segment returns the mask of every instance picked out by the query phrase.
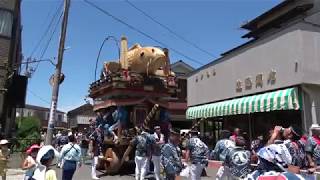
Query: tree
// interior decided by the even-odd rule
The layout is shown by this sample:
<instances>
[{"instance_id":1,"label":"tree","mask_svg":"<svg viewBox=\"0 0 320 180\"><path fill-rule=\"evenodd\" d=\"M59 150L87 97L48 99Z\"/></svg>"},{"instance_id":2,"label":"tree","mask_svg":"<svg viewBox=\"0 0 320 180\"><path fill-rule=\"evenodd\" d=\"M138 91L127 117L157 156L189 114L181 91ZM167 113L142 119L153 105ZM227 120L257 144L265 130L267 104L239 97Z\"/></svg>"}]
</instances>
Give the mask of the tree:
<instances>
[{"instance_id":1,"label":"tree","mask_svg":"<svg viewBox=\"0 0 320 180\"><path fill-rule=\"evenodd\" d=\"M40 121L38 118L34 117L23 117L18 119L18 124L17 137L20 138L37 139L41 138L40 137Z\"/></svg>"},{"instance_id":2,"label":"tree","mask_svg":"<svg viewBox=\"0 0 320 180\"><path fill-rule=\"evenodd\" d=\"M17 134L17 138L15 142L12 144L14 144L13 151L20 152L24 152L27 148L33 144L38 143L40 139L40 121L38 118L34 117L23 117L17 119L17 127L18 125Z\"/></svg>"}]
</instances>

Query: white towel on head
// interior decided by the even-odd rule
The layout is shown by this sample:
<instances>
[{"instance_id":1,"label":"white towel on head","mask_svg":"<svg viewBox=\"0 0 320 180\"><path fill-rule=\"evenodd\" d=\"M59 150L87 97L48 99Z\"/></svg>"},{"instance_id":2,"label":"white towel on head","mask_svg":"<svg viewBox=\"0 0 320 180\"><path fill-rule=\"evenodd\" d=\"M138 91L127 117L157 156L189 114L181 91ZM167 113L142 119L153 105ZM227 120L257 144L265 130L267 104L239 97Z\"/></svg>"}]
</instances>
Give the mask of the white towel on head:
<instances>
[{"instance_id":1,"label":"white towel on head","mask_svg":"<svg viewBox=\"0 0 320 180\"><path fill-rule=\"evenodd\" d=\"M37 155L36 160L36 164L37 162L36 168L32 177L36 180L44 180L45 178L46 168L47 167L40 163L42 157L50 150L53 150L56 158L57 157L59 156L58 150L57 152L51 145L46 145L42 147L41 147Z\"/></svg>"},{"instance_id":2,"label":"white towel on head","mask_svg":"<svg viewBox=\"0 0 320 180\"><path fill-rule=\"evenodd\" d=\"M160 137L159 137L157 133L154 133L153 135L155 138L161 140L159 141L164 141L164 136L161 132Z\"/></svg>"},{"instance_id":3,"label":"white towel on head","mask_svg":"<svg viewBox=\"0 0 320 180\"><path fill-rule=\"evenodd\" d=\"M270 162L275 163L279 163L282 165L287 165L291 164L292 160L292 156L290 154L288 148L284 145L286 144L272 144L263 148L258 152L258 156Z\"/></svg>"}]
</instances>

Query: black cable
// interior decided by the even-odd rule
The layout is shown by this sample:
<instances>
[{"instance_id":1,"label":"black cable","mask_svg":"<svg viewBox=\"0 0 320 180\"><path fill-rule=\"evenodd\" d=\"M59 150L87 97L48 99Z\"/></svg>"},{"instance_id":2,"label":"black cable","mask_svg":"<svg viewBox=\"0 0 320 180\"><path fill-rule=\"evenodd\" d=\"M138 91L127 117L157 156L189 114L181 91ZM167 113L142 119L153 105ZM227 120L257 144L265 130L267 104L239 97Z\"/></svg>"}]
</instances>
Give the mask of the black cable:
<instances>
[{"instance_id":1,"label":"black cable","mask_svg":"<svg viewBox=\"0 0 320 180\"><path fill-rule=\"evenodd\" d=\"M166 25L165 25L154 18L141 9L136 6L128 0L125 0L125 2L140 12L154 22L162 27L175 36L185 42L197 49L208 55L213 58L216 57L216 56L212 54L206 50L205 50L189 40L188 40L174 31Z\"/></svg>"},{"instance_id":2,"label":"black cable","mask_svg":"<svg viewBox=\"0 0 320 180\"><path fill-rule=\"evenodd\" d=\"M50 37L47 42L44 49L43 50L39 59L41 60L44 56L47 50L54 35L57 29L63 15L63 12L61 12L61 14L56 24L55 25L55 26L52 33L51 33ZM37 63L36 68L35 66L34 72L36 71L40 63L41 62Z\"/></svg>"},{"instance_id":3,"label":"black cable","mask_svg":"<svg viewBox=\"0 0 320 180\"><path fill-rule=\"evenodd\" d=\"M118 18L105 10L101 8L95 4L87 0L84 0L84 2L95 8L100 11L106 15L107 15L117 21L125 25L129 28L152 40L157 43L164 47L166 47L176 53L191 61L201 65L203 65L204 64L188 56L173 48L169 48L166 44L156 39L144 32L129 24L119 18Z\"/></svg>"},{"instance_id":4,"label":"black cable","mask_svg":"<svg viewBox=\"0 0 320 180\"><path fill-rule=\"evenodd\" d=\"M59 25L63 15L63 13L62 11L57 22L55 25L55 26L52 32L50 37L47 42L44 49L43 49L42 53L40 57L40 59L42 59L47 50L54 35L57 30L58 26L59 28L58 24Z\"/></svg>"},{"instance_id":5,"label":"black cable","mask_svg":"<svg viewBox=\"0 0 320 180\"><path fill-rule=\"evenodd\" d=\"M58 15L59 11L63 6L63 0L61 4L62 5L59 5L51 19L50 22L45 31L42 35L40 39L36 45L33 49L30 56L31 58L33 55L39 47L41 43L47 35L48 34L50 29L53 24L54 21Z\"/></svg>"},{"instance_id":6,"label":"black cable","mask_svg":"<svg viewBox=\"0 0 320 180\"><path fill-rule=\"evenodd\" d=\"M43 98L39 96L34 92L29 89L26 90L32 94L32 95L36 97L40 100L48 104L52 104L47 100L46 100Z\"/></svg>"}]
</instances>

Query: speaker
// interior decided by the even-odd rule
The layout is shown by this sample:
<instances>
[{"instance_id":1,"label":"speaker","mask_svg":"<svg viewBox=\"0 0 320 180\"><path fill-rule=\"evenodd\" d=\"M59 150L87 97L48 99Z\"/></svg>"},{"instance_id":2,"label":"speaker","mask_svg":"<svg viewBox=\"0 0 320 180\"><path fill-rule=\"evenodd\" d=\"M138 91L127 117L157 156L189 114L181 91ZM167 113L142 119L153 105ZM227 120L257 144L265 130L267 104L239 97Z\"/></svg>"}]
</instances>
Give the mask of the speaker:
<instances>
[{"instance_id":1,"label":"speaker","mask_svg":"<svg viewBox=\"0 0 320 180\"><path fill-rule=\"evenodd\" d=\"M24 108L25 106L26 96L26 92L27 88L28 78L27 76L15 75L14 75L8 92L11 105L17 108Z\"/></svg>"}]
</instances>

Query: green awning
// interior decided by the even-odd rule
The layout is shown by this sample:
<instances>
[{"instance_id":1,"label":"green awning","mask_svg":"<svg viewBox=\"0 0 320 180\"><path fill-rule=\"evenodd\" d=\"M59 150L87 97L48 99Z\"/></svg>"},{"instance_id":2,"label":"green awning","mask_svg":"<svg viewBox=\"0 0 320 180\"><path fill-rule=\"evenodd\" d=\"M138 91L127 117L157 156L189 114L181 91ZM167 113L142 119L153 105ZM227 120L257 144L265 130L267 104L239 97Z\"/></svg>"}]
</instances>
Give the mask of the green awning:
<instances>
[{"instance_id":1,"label":"green awning","mask_svg":"<svg viewBox=\"0 0 320 180\"><path fill-rule=\"evenodd\" d=\"M196 106L188 108L186 113L187 119L191 119L204 118L224 116L242 114L246 114L258 112L266 112L278 110L300 110L300 105L297 90L296 88L287 88L289 89L279 90L275 91L256 95L239 98L234 99L225 101L208 104L204 105Z\"/></svg>"}]
</instances>

